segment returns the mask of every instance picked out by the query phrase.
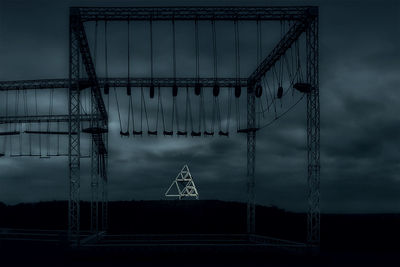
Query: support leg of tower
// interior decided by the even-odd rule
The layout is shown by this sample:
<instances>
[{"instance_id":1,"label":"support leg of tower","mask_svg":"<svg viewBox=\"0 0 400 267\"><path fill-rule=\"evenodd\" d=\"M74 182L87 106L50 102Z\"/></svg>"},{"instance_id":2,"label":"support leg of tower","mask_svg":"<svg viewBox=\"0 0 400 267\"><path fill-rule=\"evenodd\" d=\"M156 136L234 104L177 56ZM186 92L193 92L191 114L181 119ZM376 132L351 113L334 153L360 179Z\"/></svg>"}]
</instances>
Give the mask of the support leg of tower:
<instances>
[{"instance_id":1,"label":"support leg of tower","mask_svg":"<svg viewBox=\"0 0 400 267\"><path fill-rule=\"evenodd\" d=\"M256 144L255 119L255 96L253 88L249 87L247 91L247 127L248 131L247 136L247 234L255 234L255 151Z\"/></svg>"},{"instance_id":2,"label":"support leg of tower","mask_svg":"<svg viewBox=\"0 0 400 267\"><path fill-rule=\"evenodd\" d=\"M307 239L309 244L319 246L320 240L320 114L319 91L319 74L318 59L319 55L318 48L318 14L306 32L307 60L307 80L311 85L313 89L307 95L307 139L308 173L307 181L308 185L308 203L307 234Z\"/></svg>"},{"instance_id":3,"label":"support leg of tower","mask_svg":"<svg viewBox=\"0 0 400 267\"><path fill-rule=\"evenodd\" d=\"M91 232L96 233L98 233L99 227L98 228L99 222L99 195L98 197L99 191L99 173L100 169L99 162L99 156L98 149L93 139L93 134L92 136L92 140L91 161L91 223L90 228Z\"/></svg>"},{"instance_id":4,"label":"support leg of tower","mask_svg":"<svg viewBox=\"0 0 400 267\"><path fill-rule=\"evenodd\" d=\"M70 35L69 58L69 140L69 148L68 152L69 156L69 194L68 217L68 226L69 240L78 244L79 244L80 230L80 101L79 78L79 58L80 60L77 24L77 16L71 13L70 20Z\"/></svg>"},{"instance_id":5,"label":"support leg of tower","mask_svg":"<svg viewBox=\"0 0 400 267\"><path fill-rule=\"evenodd\" d=\"M108 228L108 156L107 154L103 154L102 156L101 154L101 173L102 193L102 198L101 203L102 203L101 207L102 211L101 213L102 217L102 227L101 225L102 231L106 231ZM108 134L105 135L106 145L108 142Z\"/></svg>"}]
</instances>

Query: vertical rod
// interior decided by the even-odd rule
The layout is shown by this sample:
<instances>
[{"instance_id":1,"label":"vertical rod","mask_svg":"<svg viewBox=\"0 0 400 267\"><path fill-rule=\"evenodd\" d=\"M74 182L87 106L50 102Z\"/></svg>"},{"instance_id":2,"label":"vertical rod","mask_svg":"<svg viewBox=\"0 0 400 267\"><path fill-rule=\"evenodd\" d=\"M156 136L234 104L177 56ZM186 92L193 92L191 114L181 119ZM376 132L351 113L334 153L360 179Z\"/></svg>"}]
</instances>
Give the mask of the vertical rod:
<instances>
[{"instance_id":1,"label":"vertical rod","mask_svg":"<svg viewBox=\"0 0 400 267\"><path fill-rule=\"evenodd\" d=\"M256 146L255 111L255 96L253 88L249 86L247 92L247 149L247 234L255 234L255 171L255 150Z\"/></svg>"},{"instance_id":2,"label":"vertical rod","mask_svg":"<svg viewBox=\"0 0 400 267\"><path fill-rule=\"evenodd\" d=\"M80 101L79 78L79 62L80 58L79 45L79 35L78 31L79 15L76 14L76 9L71 8L70 17L70 28L69 63L69 148L68 152L69 160L69 194L68 217L68 232L69 240L79 245L80 239Z\"/></svg>"},{"instance_id":3,"label":"vertical rod","mask_svg":"<svg viewBox=\"0 0 400 267\"><path fill-rule=\"evenodd\" d=\"M101 167L102 173L101 171L102 192L102 230L105 231L108 229L108 153L108 134L104 134L104 138L107 151L107 153L106 154L102 154L101 157L102 162Z\"/></svg>"},{"instance_id":4,"label":"vertical rod","mask_svg":"<svg viewBox=\"0 0 400 267\"><path fill-rule=\"evenodd\" d=\"M318 65L319 61L318 40L318 9L315 7L315 15L306 32L307 67L307 82L311 84L312 88L311 92L307 94L307 146L308 174L307 180L308 188L308 201L307 232L307 240L309 244L319 246L320 242L320 114L319 91L319 69Z\"/></svg>"},{"instance_id":5,"label":"vertical rod","mask_svg":"<svg viewBox=\"0 0 400 267\"><path fill-rule=\"evenodd\" d=\"M95 141L95 138L100 134L93 132L91 136L91 147L92 145L91 154L91 223L90 228L91 232L97 233L99 229L98 230L99 214L98 210L99 198L99 185L98 187L100 167L99 162L99 150L98 146ZM99 129L99 120L97 119L100 113L97 107L95 97L92 91L91 112L91 129Z\"/></svg>"}]
</instances>

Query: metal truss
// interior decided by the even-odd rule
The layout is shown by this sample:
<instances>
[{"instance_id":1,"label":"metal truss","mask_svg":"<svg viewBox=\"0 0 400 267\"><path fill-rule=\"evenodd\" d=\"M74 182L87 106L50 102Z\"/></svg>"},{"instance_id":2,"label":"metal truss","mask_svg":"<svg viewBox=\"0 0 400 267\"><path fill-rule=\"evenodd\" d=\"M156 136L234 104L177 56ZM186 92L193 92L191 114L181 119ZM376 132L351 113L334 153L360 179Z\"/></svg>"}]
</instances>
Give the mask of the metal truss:
<instances>
[{"instance_id":1,"label":"metal truss","mask_svg":"<svg viewBox=\"0 0 400 267\"><path fill-rule=\"evenodd\" d=\"M99 229L99 181L100 167L99 163L100 152L101 152L96 142L102 142L102 139L98 136L102 134L99 131L98 133L92 132L91 139L92 139L91 150L91 223L90 228L91 232L98 233ZM95 101L92 97L91 105L91 112L92 118L90 122L91 129L98 129L100 126L100 121L94 118L98 115L98 110ZM92 91L92 95L93 96L93 90Z\"/></svg>"},{"instance_id":2,"label":"metal truss","mask_svg":"<svg viewBox=\"0 0 400 267\"><path fill-rule=\"evenodd\" d=\"M256 146L256 124L255 101L255 91L253 87L248 87L247 94L247 152L247 234L255 234L255 168Z\"/></svg>"},{"instance_id":3,"label":"metal truss","mask_svg":"<svg viewBox=\"0 0 400 267\"><path fill-rule=\"evenodd\" d=\"M89 46L87 38L81 18L74 13L73 9L71 9L71 15L76 22L76 29L78 36L79 48L84 66L88 77L89 83L91 87L93 100L95 100L95 108L99 113L102 117L102 119L106 124L108 120L108 117L104 102L101 93L100 88L97 77L93 61L91 57Z\"/></svg>"},{"instance_id":4,"label":"metal truss","mask_svg":"<svg viewBox=\"0 0 400 267\"><path fill-rule=\"evenodd\" d=\"M319 90L319 57L318 34L318 15L311 22L310 26L307 28L306 37L307 63L307 81L311 86L312 90L307 95L307 139L308 183L308 203L309 207L308 211L307 230L308 243L315 245L319 245L320 241L320 113Z\"/></svg>"},{"instance_id":5,"label":"metal truss","mask_svg":"<svg viewBox=\"0 0 400 267\"><path fill-rule=\"evenodd\" d=\"M80 94L79 79L80 75L79 70L80 55L79 34L80 24L78 17L72 13L70 16L70 24L69 65L69 147L68 151L69 155L69 170L70 192L68 209L69 211L68 220L69 240L79 245L80 239ZM72 134L74 132L77 134Z\"/></svg>"},{"instance_id":6,"label":"metal truss","mask_svg":"<svg viewBox=\"0 0 400 267\"><path fill-rule=\"evenodd\" d=\"M312 90L307 95L307 142L308 174L307 178L308 190L307 236L308 244L319 246L320 240L320 214L319 199L320 193L319 189L320 185L320 117L319 94L318 40L318 7L310 7L305 13L305 17L294 24L266 58L261 63L253 73L248 77L248 94L252 92L255 86L261 79L287 51L296 40L300 37L302 33L306 32L307 73L307 81L311 86ZM253 223L252 219L254 210L252 210L252 201L254 186L254 179L251 174L252 169L254 172L255 156L255 131L247 131L248 137L247 155L248 169L248 232L252 232ZM252 108L252 98L248 96L248 129L250 129L252 119L251 115L256 111ZM254 133L254 138L251 134Z\"/></svg>"},{"instance_id":7,"label":"metal truss","mask_svg":"<svg viewBox=\"0 0 400 267\"><path fill-rule=\"evenodd\" d=\"M306 16L301 20L295 23L288 31L274 48L271 52L260 64L253 73L249 76L248 81L248 86L254 86L275 64L286 52L299 37L302 33L306 31L310 24L317 15L318 9L315 7L311 7L305 11Z\"/></svg>"},{"instance_id":8,"label":"metal truss","mask_svg":"<svg viewBox=\"0 0 400 267\"><path fill-rule=\"evenodd\" d=\"M101 192L101 229L105 232L108 228L108 153L103 153L105 154L100 154L100 160ZM104 134L105 145L107 150L108 150L108 133Z\"/></svg>"},{"instance_id":9,"label":"metal truss","mask_svg":"<svg viewBox=\"0 0 400 267\"><path fill-rule=\"evenodd\" d=\"M302 34L306 32L307 68L307 81L313 89L307 95L307 144L308 166L308 211L307 234L309 244L319 245L320 235L319 185L320 181L320 122L318 58L318 7L300 6L302 7L129 7L125 8L103 7L71 7L70 12L69 79L28 80L24 81L0 81L0 91L13 90L69 88L69 115L48 116L0 117L0 123L27 122L69 122L69 179L70 183L69 216L69 238L79 244L80 219L80 121L90 121L90 130L84 132L92 133L91 176L92 199L91 204L91 231L98 233L100 226L99 214L101 214L101 229L107 229L108 202L107 186L108 182L108 136L107 131L108 117L100 89L107 83L111 87L127 87L128 78L98 78L96 74L83 24L83 22L105 20L109 21L144 20L262 20L295 21L292 26L270 53L247 79L240 79L241 87L247 87L247 129L243 132L247 132L247 234L255 234L255 169L256 139L255 86L267 72L271 69ZM205 87L213 87L216 81L221 88L233 87L237 82L237 78L200 78L200 82L197 78L129 78L130 87L148 87L152 85L170 89L174 84L180 87L193 87L199 82ZM91 88L92 106L90 115L80 115L80 91L87 88ZM80 79L79 66L82 59L88 79ZM99 208L99 190L101 184L101 212Z\"/></svg>"},{"instance_id":10,"label":"metal truss","mask_svg":"<svg viewBox=\"0 0 400 267\"><path fill-rule=\"evenodd\" d=\"M226 7L206 7L199 6L195 7L72 7L78 11L83 22L101 20L164 20L297 20L301 19L305 16L305 12L309 7L304 6L290 7L243 7L238 6Z\"/></svg>"},{"instance_id":11,"label":"metal truss","mask_svg":"<svg viewBox=\"0 0 400 267\"><path fill-rule=\"evenodd\" d=\"M151 85L159 86L163 88L170 88L174 85L181 87L194 87L198 82L201 83L202 87L212 88L217 83L222 88L232 88L238 83L238 79L234 78L191 78L152 78L134 78L129 78L129 83L133 88L148 87ZM56 89L69 88L69 79L44 79L42 80L33 80L11 81L0 81L0 91L24 90L39 89ZM126 87L128 84L128 78L98 78L98 83L100 87L104 87L105 82L111 87ZM80 79L80 89L90 86L90 83L88 79ZM239 80L242 87L247 87L247 78L243 78Z\"/></svg>"},{"instance_id":12,"label":"metal truss","mask_svg":"<svg viewBox=\"0 0 400 267\"><path fill-rule=\"evenodd\" d=\"M45 123L49 122L52 123L65 122L69 122L69 115L39 115L37 116L6 116L0 117L0 124L24 123ZM85 115L81 114L80 117L80 121L84 121L89 122L91 121L92 117L91 115ZM100 119L100 117L97 118Z\"/></svg>"}]
</instances>

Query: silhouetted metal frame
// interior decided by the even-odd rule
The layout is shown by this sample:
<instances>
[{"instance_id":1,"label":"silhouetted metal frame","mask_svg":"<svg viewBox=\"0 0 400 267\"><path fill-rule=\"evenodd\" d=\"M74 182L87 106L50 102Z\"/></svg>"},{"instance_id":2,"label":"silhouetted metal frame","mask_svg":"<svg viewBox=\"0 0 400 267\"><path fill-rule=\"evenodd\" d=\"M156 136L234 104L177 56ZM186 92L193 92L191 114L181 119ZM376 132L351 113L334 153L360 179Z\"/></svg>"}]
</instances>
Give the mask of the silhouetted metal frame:
<instances>
[{"instance_id":1,"label":"silhouetted metal frame","mask_svg":"<svg viewBox=\"0 0 400 267\"><path fill-rule=\"evenodd\" d=\"M159 86L163 89L169 89L175 84L179 87L194 87L198 81L205 87L212 88L217 82L221 88L233 88L237 83L238 79L232 78L160 78L154 77L153 79L149 78L145 78L129 77L129 84L134 88L148 87L152 84L157 87ZM44 79L40 80L32 80L10 81L0 81L0 91L24 90L41 89L58 89L69 88L69 79ZM111 87L122 87L126 88L128 84L128 78L106 78L108 79L97 77L99 87L103 88L106 82ZM88 79L80 78L80 88L89 87L91 82ZM247 86L247 78L239 79L240 84L243 88Z\"/></svg>"},{"instance_id":2,"label":"silhouetted metal frame","mask_svg":"<svg viewBox=\"0 0 400 267\"><path fill-rule=\"evenodd\" d=\"M308 204L307 221L307 238L308 244L315 246L319 246L320 240L320 144L320 117L319 94L319 61L318 38L318 20L319 16L318 7L310 7L306 12L307 16L293 25L268 56L264 59L253 73L248 77L248 91L253 93L249 101L248 99L248 114L254 113L254 87L260 82L262 77L267 73L301 35L306 31L306 47L307 81L311 86L312 90L307 95L307 195ZM248 204L248 222L253 223L255 222L254 198L252 188L254 185L254 175L252 168L249 168L249 164L255 156L255 133L254 136L248 134L248 167L249 201L253 201ZM255 123L253 119L248 117L248 129L254 129ZM248 230L254 230L252 228L248 226Z\"/></svg>"},{"instance_id":3,"label":"silhouetted metal frame","mask_svg":"<svg viewBox=\"0 0 400 267\"><path fill-rule=\"evenodd\" d=\"M292 20L296 21L289 31L268 56L248 79L247 88L247 183L248 196L247 229L249 234L255 234L255 204L254 200L255 174L255 149L256 139L255 116L255 103L254 86L271 68L303 32L307 30L307 78L314 88L307 96L307 132L309 207L308 216L308 242L314 244L319 244L320 235L319 224L319 101L318 74L318 9L314 7L149 7L107 8L75 7L70 10L70 112L70 132L75 129L79 133L79 50L82 57L96 104L103 121L107 123L107 117L90 53L83 25L85 21L112 20L124 21L129 20L249 20ZM69 215L69 227L70 233L79 236L79 166L79 138L70 134L70 181L71 187Z\"/></svg>"},{"instance_id":4,"label":"silhouetted metal frame","mask_svg":"<svg viewBox=\"0 0 400 267\"><path fill-rule=\"evenodd\" d=\"M80 61L80 52L79 35L80 25L79 16L71 10L70 19L70 30L69 34L70 38L69 49L69 128L69 146L68 151L69 157L69 179L70 185L69 190L68 215L68 232L69 240L79 245L80 237L80 92L79 81L80 75L79 71ZM78 133L75 135L71 134L74 132Z\"/></svg>"},{"instance_id":5,"label":"silhouetted metal frame","mask_svg":"<svg viewBox=\"0 0 400 267\"><path fill-rule=\"evenodd\" d=\"M311 84L312 88L311 92L307 94L307 146L308 178L308 202L309 206L307 224L307 233L308 243L313 244L320 244L320 112L319 89L319 49L318 26L318 15L316 15L307 29L306 36L307 64L307 82Z\"/></svg>"}]
</instances>

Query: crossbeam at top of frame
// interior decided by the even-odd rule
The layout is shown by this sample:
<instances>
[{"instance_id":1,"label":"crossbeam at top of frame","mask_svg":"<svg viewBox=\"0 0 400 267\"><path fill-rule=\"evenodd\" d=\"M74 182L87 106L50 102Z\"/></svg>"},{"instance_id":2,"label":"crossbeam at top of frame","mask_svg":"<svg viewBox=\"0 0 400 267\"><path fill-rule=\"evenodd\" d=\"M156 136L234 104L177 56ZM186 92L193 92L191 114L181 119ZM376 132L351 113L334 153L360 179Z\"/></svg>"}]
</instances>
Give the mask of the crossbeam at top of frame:
<instances>
[{"instance_id":1,"label":"crossbeam at top of frame","mask_svg":"<svg viewBox=\"0 0 400 267\"><path fill-rule=\"evenodd\" d=\"M202 7L197 7L71 7L71 13L79 16L82 22L105 20L110 21L145 20L235 20L302 20L313 12L314 6L292 6L282 7L278 6L252 7L235 6L229 7Z\"/></svg>"},{"instance_id":2,"label":"crossbeam at top of frame","mask_svg":"<svg viewBox=\"0 0 400 267\"><path fill-rule=\"evenodd\" d=\"M176 84L179 87L194 87L198 82L204 87L208 87L212 88L217 83L221 88L226 87L234 87L239 82L242 87L247 87L247 79L242 77L239 81L235 78L192 78L130 78L129 82L132 87L148 87L151 85L163 87L171 87ZM39 89L69 88L69 79L43 79L41 80L32 80L0 81L0 91L24 90ZM99 86L103 88L105 83L108 83L110 87L126 87L128 83L128 78L98 78ZM82 84L81 88L86 88L91 85L88 83L88 79L81 79L80 83Z\"/></svg>"}]
</instances>

